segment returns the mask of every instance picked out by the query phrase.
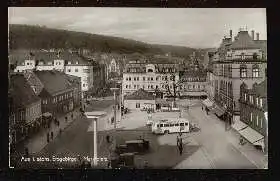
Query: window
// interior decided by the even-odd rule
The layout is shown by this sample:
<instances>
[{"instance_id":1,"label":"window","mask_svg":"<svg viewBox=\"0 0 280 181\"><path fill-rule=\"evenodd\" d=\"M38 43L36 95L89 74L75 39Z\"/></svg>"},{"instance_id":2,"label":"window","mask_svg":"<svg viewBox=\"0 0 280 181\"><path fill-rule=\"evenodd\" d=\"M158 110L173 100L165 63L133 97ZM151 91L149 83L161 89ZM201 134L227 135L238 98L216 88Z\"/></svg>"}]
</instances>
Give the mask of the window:
<instances>
[{"instance_id":1,"label":"window","mask_svg":"<svg viewBox=\"0 0 280 181\"><path fill-rule=\"evenodd\" d=\"M85 87L85 84L83 84L83 87Z\"/></svg>"},{"instance_id":2,"label":"window","mask_svg":"<svg viewBox=\"0 0 280 181\"><path fill-rule=\"evenodd\" d=\"M150 85L148 85L148 90L150 87Z\"/></svg>"},{"instance_id":3,"label":"window","mask_svg":"<svg viewBox=\"0 0 280 181\"><path fill-rule=\"evenodd\" d=\"M78 69L75 69L75 72L78 72Z\"/></svg>"},{"instance_id":4,"label":"window","mask_svg":"<svg viewBox=\"0 0 280 181\"><path fill-rule=\"evenodd\" d=\"M128 85L126 85L126 88L128 88Z\"/></svg>"},{"instance_id":5,"label":"window","mask_svg":"<svg viewBox=\"0 0 280 181\"><path fill-rule=\"evenodd\" d=\"M256 98L256 103L257 107L259 103L259 100L257 96Z\"/></svg>"},{"instance_id":6,"label":"window","mask_svg":"<svg viewBox=\"0 0 280 181\"><path fill-rule=\"evenodd\" d=\"M149 81L150 79L148 76L147 80Z\"/></svg>"},{"instance_id":7,"label":"window","mask_svg":"<svg viewBox=\"0 0 280 181\"><path fill-rule=\"evenodd\" d=\"M151 89L153 89L153 85L151 85Z\"/></svg>"},{"instance_id":8,"label":"window","mask_svg":"<svg viewBox=\"0 0 280 181\"><path fill-rule=\"evenodd\" d=\"M241 53L241 59L244 60L245 58L245 53Z\"/></svg>"},{"instance_id":9,"label":"window","mask_svg":"<svg viewBox=\"0 0 280 181\"><path fill-rule=\"evenodd\" d=\"M136 85L134 85L134 89L136 89Z\"/></svg>"},{"instance_id":10,"label":"window","mask_svg":"<svg viewBox=\"0 0 280 181\"><path fill-rule=\"evenodd\" d=\"M170 127L174 127L174 124L170 124Z\"/></svg>"},{"instance_id":11,"label":"window","mask_svg":"<svg viewBox=\"0 0 280 181\"><path fill-rule=\"evenodd\" d=\"M145 81L145 77L143 77L143 81Z\"/></svg>"},{"instance_id":12,"label":"window","mask_svg":"<svg viewBox=\"0 0 280 181\"><path fill-rule=\"evenodd\" d=\"M250 121L253 122L253 113L250 113Z\"/></svg>"},{"instance_id":13,"label":"window","mask_svg":"<svg viewBox=\"0 0 280 181\"><path fill-rule=\"evenodd\" d=\"M71 69L68 69L68 72L71 72Z\"/></svg>"},{"instance_id":14,"label":"window","mask_svg":"<svg viewBox=\"0 0 280 181\"><path fill-rule=\"evenodd\" d=\"M260 102L259 103L261 108L263 105L262 98L259 99Z\"/></svg>"},{"instance_id":15,"label":"window","mask_svg":"<svg viewBox=\"0 0 280 181\"><path fill-rule=\"evenodd\" d=\"M249 96L250 102L252 105L253 103L253 96L251 95Z\"/></svg>"},{"instance_id":16,"label":"window","mask_svg":"<svg viewBox=\"0 0 280 181\"><path fill-rule=\"evenodd\" d=\"M153 81L153 77L151 77L151 81Z\"/></svg>"},{"instance_id":17,"label":"window","mask_svg":"<svg viewBox=\"0 0 280 181\"><path fill-rule=\"evenodd\" d=\"M157 126L158 127L160 127L159 123Z\"/></svg>"},{"instance_id":18,"label":"window","mask_svg":"<svg viewBox=\"0 0 280 181\"><path fill-rule=\"evenodd\" d=\"M29 65L29 63L26 64Z\"/></svg>"},{"instance_id":19,"label":"window","mask_svg":"<svg viewBox=\"0 0 280 181\"><path fill-rule=\"evenodd\" d=\"M163 127L163 124L160 124L160 127Z\"/></svg>"},{"instance_id":20,"label":"window","mask_svg":"<svg viewBox=\"0 0 280 181\"><path fill-rule=\"evenodd\" d=\"M136 108L140 108L140 103L136 103Z\"/></svg>"},{"instance_id":21,"label":"window","mask_svg":"<svg viewBox=\"0 0 280 181\"><path fill-rule=\"evenodd\" d=\"M139 77L137 77L137 81L139 81Z\"/></svg>"},{"instance_id":22,"label":"window","mask_svg":"<svg viewBox=\"0 0 280 181\"><path fill-rule=\"evenodd\" d=\"M256 117L256 126L258 126L259 125L258 114Z\"/></svg>"},{"instance_id":23,"label":"window","mask_svg":"<svg viewBox=\"0 0 280 181\"><path fill-rule=\"evenodd\" d=\"M178 122L177 124L176 122L175 126L179 126Z\"/></svg>"},{"instance_id":24,"label":"window","mask_svg":"<svg viewBox=\"0 0 280 181\"><path fill-rule=\"evenodd\" d=\"M253 77L255 78L259 77L259 69L258 65L253 65L253 71L252 69L253 73Z\"/></svg>"},{"instance_id":25,"label":"window","mask_svg":"<svg viewBox=\"0 0 280 181\"><path fill-rule=\"evenodd\" d=\"M156 85L156 89L158 89L158 85Z\"/></svg>"},{"instance_id":26,"label":"window","mask_svg":"<svg viewBox=\"0 0 280 181\"><path fill-rule=\"evenodd\" d=\"M128 81L128 77L126 77L126 81Z\"/></svg>"},{"instance_id":27,"label":"window","mask_svg":"<svg viewBox=\"0 0 280 181\"><path fill-rule=\"evenodd\" d=\"M143 89L145 89L145 86L143 84Z\"/></svg>"},{"instance_id":28,"label":"window","mask_svg":"<svg viewBox=\"0 0 280 181\"><path fill-rule=\"evenodd\" d=\"M242 78L246 78L247 76L247 69L246 65L241 65L240 68L240 77Z\"/></svg>"},{"instance_id":29,"label":"window","mask_svg":"<svg viewBox=\"0 0 280 181\"><path fill-rule=\"evenodd\" d=\"M164 124L164 127L169 127L169 124Z\"/></svg>"},{"instance_id":30,"label":"window","mask_svg":"<svg viewBox=\"0 0 280 181\"><path fill-rule=\"evenodd\" d=\"M180 126L184 126L184 123L180 123Z\"/></svg>"},{"instance_id":31,"label":"window","mask_svg":"<svg viewBox=\"0 0 280 181\"><path fill-rule=\"evenodd\" d=\"M134 81L136 81L136 77L134 77Z\"/></svg>"},{"instance_id":32,"label":"window","mask_svg":"<svg viewBox=\"0 0 280 181\"><path fill-rule=\"evenodd\" d=\"M247 101L247 95L248 94L244 93L244 101Z\"/></svg>"},{"instance_id":33,"label":"window","mask_svg":"<svg viewBox=\"0 0 280 181\"><path fill-rule=\"evenodd\" d=\"M131 77L129 77L129 81L131 81Z\"/></svg>"},{"instance_id":34,"label":"window","mask_svg":"<svg viewBox=\"0 0 280 181\"><path fill-rule=\"evenodd\" d=\"M188 123L185 123L185 126L188 126Z\"/></svg>"},{"instance_id":35,"label":"window","mask_svg":"<svg viewBox=\"0 0 280 181\"><path fill-rule=\"evenodd\" d=\"M83 69L83 72L86 73L90 73L90 69Z\"/></svg>"},{"instance_id":36,"label":"window","mask_svg":"<svg viewBox=\"0 0 280 181\"><path fill-rule=\"evenodd\" d=\"M152 69L148 69L148 72L153 72L153 70Z\"/></svg>"}]
</instances>

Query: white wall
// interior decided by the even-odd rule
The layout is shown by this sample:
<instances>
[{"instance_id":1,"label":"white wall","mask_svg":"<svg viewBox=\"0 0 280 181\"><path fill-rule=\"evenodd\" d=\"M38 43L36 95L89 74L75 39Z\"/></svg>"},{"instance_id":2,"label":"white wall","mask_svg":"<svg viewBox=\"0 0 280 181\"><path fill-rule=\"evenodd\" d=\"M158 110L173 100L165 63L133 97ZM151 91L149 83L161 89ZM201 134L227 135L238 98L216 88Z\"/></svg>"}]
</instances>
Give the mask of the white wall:
<instances>
[{"instance_id":1,"label":"white wall","mask_svg":"<svg viewBox=\"0 0 280 181\"><path fill-rule=\"evenodd\" d=\"M142 107L143 107L145 103L148 103L153 104L153 108L155 109L155 100L124 100L124 107L129 109L132 110L138 110L140 111ZM136 108L136 103L140 103L140 108Z\"/></svg>"}]
</instances>

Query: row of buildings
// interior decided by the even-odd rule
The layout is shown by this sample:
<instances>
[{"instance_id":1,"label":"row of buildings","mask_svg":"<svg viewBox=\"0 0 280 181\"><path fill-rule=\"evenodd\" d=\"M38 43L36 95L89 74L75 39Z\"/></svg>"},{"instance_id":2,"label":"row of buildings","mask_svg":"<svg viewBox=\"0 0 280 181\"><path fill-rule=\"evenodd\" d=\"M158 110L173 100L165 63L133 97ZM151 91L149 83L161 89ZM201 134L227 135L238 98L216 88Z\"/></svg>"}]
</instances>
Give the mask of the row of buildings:
<instances>
[{"instance_id":1,"label":"row of buildings","mask_svg":"<svg viewBox=\"0 0 280 181\"><path fill-rule=\"evenodd\" d=\"M8 94L9 102L9 120L11 145L15 145L22 140L34 133L40 129L44 121L42 117L51 115L55 117L67 113L80 106L82 94L81 87L81 81L79 77L68 75L58 71L52 70L45 70L43 71L27 71L20 73L10 73L9 82L9 90Z\"/></svg>"},{"instance_id":2,"label":"row of buildings","mask_svg":"<svg viewBox=\"0 0 280 181\"><path fill-rule=\"evenodd\" d=\"M23 72L29 70L35 70L39 71L48 70L56 70L64 73L70 75L76 76L81 78L81 88L84 95L85 95L89 92L95 92L98 88L102 88L108 80L120 77L122 72L122 66L125 61L125 57L118 58L117 55L105 54L103 55L99 54L91 56L89 55L85 57L77 53L72 51L38 50L26 51L28 50L16 50L11 52L9 57L9 61L13 68L15 72Z\"/></svg>"},{"instance_id":3,"label":"row of buildings","mask_svg":"<svg viewBox=\"0 0 280 181\"><path fill-rule=\"evenodd\" d=\"M230 30L230 35L223 38L219 48L208 52L208 56L209 60L207 72L207 80L208 84L207 89L208 99L203 102L207 105L205 106L211 107L214 112L223 119L228 121L233 127L237 129L244 138L254 144L264 146L264 139L267 127L265 123L264 114L267 110L266 88L267 70L266 40L259 40L259 34L257 34L257 38L255 40L255 33L253 30L250 36L248 30L240 29L236 36L233 38L232 30Z\"/></svg>"},{"instance_id":4,"label":"row of buildings","mask_svg":"<svg viewBox=\"0 0 280 181\"><path fill-rule=\"evenodd\" d=\"M193 97L206 98L206 78L207 74L205 69L199 65L198 61L193 61L193 64L189 65L186 67L182 67L180 62L175 58L169 58L167 57L163 58L155 57L144 60L137 60L128 62L124 68L122 84L122 93L123 97L141 89L154 94L157 98L162 98L170 96L175 97Z\"/></svg>"}]
</instances>

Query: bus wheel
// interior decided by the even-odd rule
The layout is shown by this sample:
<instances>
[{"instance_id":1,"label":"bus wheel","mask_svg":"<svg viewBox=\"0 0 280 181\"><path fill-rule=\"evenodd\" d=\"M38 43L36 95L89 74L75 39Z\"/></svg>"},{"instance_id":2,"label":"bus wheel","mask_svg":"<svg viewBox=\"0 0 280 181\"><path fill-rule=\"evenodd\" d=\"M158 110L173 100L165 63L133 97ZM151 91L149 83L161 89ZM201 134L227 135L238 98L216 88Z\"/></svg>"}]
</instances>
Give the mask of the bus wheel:
<instances>
[{"instance_id":1,"label":"bus wheel","mask_svg":"<svg viewBox=\"0 0 280 181\"><path fill-rule=\"evenodd\" d=\"M169 132L170 131L166 130L165 129L164 134L169 134Z\"/></svg>"}]
</instances>

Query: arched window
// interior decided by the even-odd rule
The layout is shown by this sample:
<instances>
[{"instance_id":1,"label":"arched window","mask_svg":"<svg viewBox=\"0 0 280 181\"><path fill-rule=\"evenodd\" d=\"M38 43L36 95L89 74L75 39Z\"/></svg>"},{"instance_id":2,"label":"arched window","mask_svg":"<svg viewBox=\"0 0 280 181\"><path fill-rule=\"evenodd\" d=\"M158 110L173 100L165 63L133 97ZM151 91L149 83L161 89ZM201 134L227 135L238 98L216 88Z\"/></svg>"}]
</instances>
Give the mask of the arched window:
<instances>
[{"instance_id":1,"label":"arched window","mask_svg":"<svg viewBox=\"0 0 280 181\"><path fill-rule=\"evenodd\" d=\"M253 53L253 59L256 60L258 56L257 53Z\"/></svg>"},{"instance_id":2,"label":"arched window","mask_svg":"<svg viewBox=\"0 0 280 181\"><path fill-rule=\"evenodd\" d=\"M255 66L254 64L252 68L253 76L254 78L255 76L255 78L260 76L259 73L259 67L256 63Z\"/></svg>"},{"instance_id":3,"label":"arched window","mask_svg":"<svg viewBox=\"0 0 280 181\"><path fill-rule=\"evenodd\" d=\"M245 53L241 53L241 59L244 60L245 58Z\"/></svg>"},{"instance_id":4,"label":"arched window","mask_svg":"<svg viewBox=\"0 0 280 181\"><path fill-rule=\"evenodd\" d=\"M243 64L244 65L240 65L240 77L242 78L246 78L247 76L247 66Z\"/></svg>"}]
</instances>

